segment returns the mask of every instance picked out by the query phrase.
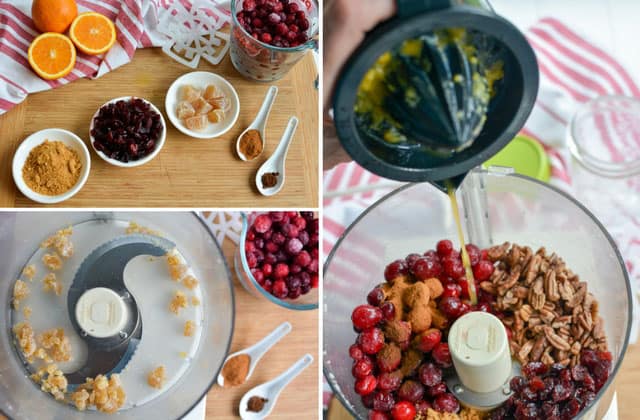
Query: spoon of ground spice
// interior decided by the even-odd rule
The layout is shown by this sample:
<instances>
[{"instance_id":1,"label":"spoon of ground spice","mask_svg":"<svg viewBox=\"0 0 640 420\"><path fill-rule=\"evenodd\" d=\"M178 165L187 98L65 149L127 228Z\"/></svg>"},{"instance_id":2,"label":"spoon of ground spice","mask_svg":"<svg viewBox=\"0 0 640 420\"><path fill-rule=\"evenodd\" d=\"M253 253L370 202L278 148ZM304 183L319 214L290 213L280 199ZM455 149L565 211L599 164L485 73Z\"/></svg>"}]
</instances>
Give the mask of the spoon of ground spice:
<instances>
[{"instance_id":1,"label":"spoon of ground spice","mask_svg":"<svg viewBox=\"0 0 640 420\"><path fill-rule=\"evenodd\" d=\"M253 388L244 395L240 401L239 410L240 417L244 420L258 420L266 418L272 411L282 390L296 377L305 369L312 364L314 359L310 354L306 354L286 371L274 379L270 381Z\"/></svg>"},{"instance_id":2,"label":"spoon of ground spice","mask_svg":"<svg viewBox=\"0 0 640 420\"><path fill-rule=\"evenodd\" d=\"M288 124L278 146L272 155L263 164L258 170L256 174L255 181L258 190L262 195L269 196L277 194L283 187L285 179L285 162L289 147L293 139L298 122L297 118L294 116L289 119Z\"/></svg>"},{"instance_id":3,"label":"spoon of ground spice","mask_svg":"<svg viewBox=\"0 0 640 420\"><path fill-rule=\"evenodd\" d=\"M292 325L288 322L284 322L259 342L250 347L232 354L227 357L217 380L218 385L225 387L240 386L250 378L258 362L269 349L292 330Z\"/></svg>"},{"instance_id":4,"label":"spoon of ground spice","mask_svg":"<svg viewBox=\"0 0 640 420\"><path fill-rule=\"evenodd\" d=\"M251 161L260 155L264 149L265 141L265 129L267 120L272 106L275 100L278 90L277 86L271 86L267 93L260 109L254 120L237 139L236 146L236 151L240 159L244 161Z\"/></svg>"}]
</instances>

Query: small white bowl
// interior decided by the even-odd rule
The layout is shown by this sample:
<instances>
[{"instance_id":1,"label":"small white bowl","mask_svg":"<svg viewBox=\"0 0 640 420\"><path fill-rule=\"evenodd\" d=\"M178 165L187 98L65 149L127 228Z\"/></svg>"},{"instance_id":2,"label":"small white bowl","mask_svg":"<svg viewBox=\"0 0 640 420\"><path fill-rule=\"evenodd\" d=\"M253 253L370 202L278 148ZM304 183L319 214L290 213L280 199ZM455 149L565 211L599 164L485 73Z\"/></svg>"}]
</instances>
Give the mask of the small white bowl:
<instances>
[{"instance_id":1,"label":"small white bowl","mask_svg":"<svg viewBox=\"0 0 640 420\"><path fill-rule=\"evenodd\" d=\"M63 129L53 128L38 131L26 138L19 146L14 155L12 165L12 172L15 184L20 191L28 198L36 202L44 204L52 204L64 201L75 195L84 185L88 178L90 170L90 156L89 151L84 142L78 136L71 132ZM68 147L77 152L82 164L82 171L78 180L72 188L64 193L58 195L52 196L40 194L28 187L23 178L22 171L24 165L32 149L45 142L45 140L54 141L61 141Z\"/></svg>"},{"instance_id":2,"label":"small white bowl","mask_svg":"<svg viewBox=\"0 0 640 420\"><path fill-rule=\"evenodd\" d=\"M140 166L152 160L160 151L164 145L166 137L166 123L162 114L158 108L149 101L140 97L126 96L124 97L114 98L101 106L92 117L89 132L91 146L97 155L105 161L115 166L122 167L135 167ZM94 121L101 109L106 105L123 100L127 101L133 98L140 99L151 107L151 109L159 115L162 127L162 131L159 139L157 140L155 149L149 154L143 158L135 161L123 162L109 157L104 153L96 149L94 145L94 137L90 134L94 127Z\"/></svg>"},{"instance_id":3,"label":"small white bowl","mask_svg":"<svg viewBox=\"0 0 640 420\"><path fill-rule=\"evenodd\" d=\"M183 133L194 138L209 139L220 137L234 126L238 118L240 110L240 103L238 95L233 86L224 78L214 73L201 71L184 74L174 81L167 91L165 103L165 108L169 119L176 128ZM188 129L180 120L177 115L176 109L180 99L180 88L185 85L191 85L203 89L210 84L214 85L218 88L222 90L230 102L230 107L229 111L225 113L225 118L222 122L216 123L208 123L205 129L197 131Z\"/></svg>"}]
</instances>

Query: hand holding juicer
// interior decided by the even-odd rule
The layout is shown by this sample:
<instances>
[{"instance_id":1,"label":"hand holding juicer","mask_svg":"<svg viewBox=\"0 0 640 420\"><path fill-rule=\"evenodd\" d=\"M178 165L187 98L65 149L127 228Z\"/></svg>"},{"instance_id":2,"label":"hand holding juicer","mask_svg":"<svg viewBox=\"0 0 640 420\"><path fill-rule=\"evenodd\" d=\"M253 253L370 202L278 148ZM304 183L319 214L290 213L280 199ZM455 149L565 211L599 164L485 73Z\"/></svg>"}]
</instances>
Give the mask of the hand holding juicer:
<instances>
[{"instance_id":1,"label":"hand holding juicer","mask_svg":"<svg viewBox=\"0 0 640 420\"><path fill-rule=\"evenodd\" d=\"M381 176L399 181L418 182L430 181L440 183L450 178L457 186L471 168L478 166L495 154L513 138L522 127L533 107L538 89L538 70L535 54L523 35L514 25L494 13L486 0L398 0L396 16L372 30L345 65L336 84L333 107L336 130L341 143L354 160L367 169Z\"/></svg>"}]
</instances>

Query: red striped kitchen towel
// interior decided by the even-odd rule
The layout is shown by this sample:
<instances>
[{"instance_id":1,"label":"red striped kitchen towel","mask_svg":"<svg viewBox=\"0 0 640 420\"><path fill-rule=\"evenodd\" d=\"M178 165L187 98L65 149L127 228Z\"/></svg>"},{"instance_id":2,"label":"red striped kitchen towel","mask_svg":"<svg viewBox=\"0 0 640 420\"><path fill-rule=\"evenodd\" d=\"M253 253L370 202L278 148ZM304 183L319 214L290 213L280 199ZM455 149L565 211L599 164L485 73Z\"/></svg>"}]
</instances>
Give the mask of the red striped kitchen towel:
<instances>
[{"instance_id":1,"label":"red striped kitchen towel","mask_svg":"<svg viewBox=\"0 0 640 420\"><path fill-rule=\"evenodd\" d=\"M580 105L595 97L611 94L640 97L640 89L629 73L609 54L556 19L546 18L539 21L525 33L537 55L541 78L539 95L533 111L522 132L540 142L546 150L551 162L551 183L569 193L579 195L573 188L583 172L576 170L566 143L566 132L569 121ZM324 173L323 251L326 256L340 236L362 211L400 184L382 179L352 162L339 165ZM620 207L609 205L594 211L613 236L626 262L628 270L636 288L640 283L640 237L634 236L640 226L640 207L634 213ZM640 127L636 132L634 148L640 146ZM628 184L640 195L640 181ZM325 386L324 401L328 401L330 390ZM607 197L601 197L601 201L607 203ZM607 130L606 124L602 125L601 130Z\"/></svg>"},{"instance_id":2,"label":"red striped kitchen towel","mask_svg":"<svg viewBox=\"0 0 640 420\"><path fill-rule=\"evenodd\" d=\"M136 49L162 45L168 39L157 30L158 14L169 9L174 0L76 0L79 12L94 11L104 14L115 22L117 33L117 42L106 55L91 56L78 51L76 65L72 72L64 78L52 81L46 81L40 78L32 71L28 62L27 51L30 43L39 33L35 28L30 16L32 0L0 0L0 115L25 99L28 94L58 87L84 77L96 78L132 60ZM187 0L176 0L190 10L193 4ZM216 7L217 0L208 0L211 7Z\"/></svg>"}]
</instances>

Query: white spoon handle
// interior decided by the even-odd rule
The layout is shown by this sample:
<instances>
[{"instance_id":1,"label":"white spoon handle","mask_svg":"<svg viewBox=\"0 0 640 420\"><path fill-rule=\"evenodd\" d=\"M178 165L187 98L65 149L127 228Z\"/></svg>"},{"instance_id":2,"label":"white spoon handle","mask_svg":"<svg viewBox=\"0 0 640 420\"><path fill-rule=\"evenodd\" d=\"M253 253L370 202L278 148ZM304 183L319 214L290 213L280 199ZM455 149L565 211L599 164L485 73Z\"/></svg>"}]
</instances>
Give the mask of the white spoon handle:
<instances>
[{"instance_id":1,"label":"white spoon handle","mask_svg":"<svg viewBox=\"0 0 640 420\"><path fill-rule=\"evenodd\" d=\"M276 149L273 154L274 159L281 159L284 168L285 159L290 145L292 141L299 121L296 116L292 116L289 120L288 124L278 145Z\"/></svg>"},{"instance_id":2,"label":"white spoon handle","mask_svg":"<svg viewBox=\"0 0 640 420\"><path fill-rule=\"evenodd\" d=\"M287 370L272 381L274 387L272 392L278 394L296 377L313 362L314 359L312 355L306 354Z\"/></svg>"},{"instance_id":3,"label":"white spoon handle","mask_svg":"<svg viewBox=\"0 0 640 420\"><path fill-rule=\"evenodd\" d=\"M255 120L256 122L256 129L263 133L265 128L268 117L269 114L278 92L277 86L271 86L268 90L264 100Z\"/></svg>"},{"instance_id":4,"label":"white spoon handle","mask_svg":"<svg viewBox=\"0 0 640 420\"><path fill-rule=\"evenodd\" d=\"M260 357L264 354L274 345L281 339L285 336L292 330L292 325L288 322L284 322L275 329L268 335L259 342L254 345L251 350L251 353L257 354L255 362L256 364Z\"/></svg>"}]
</instances>

